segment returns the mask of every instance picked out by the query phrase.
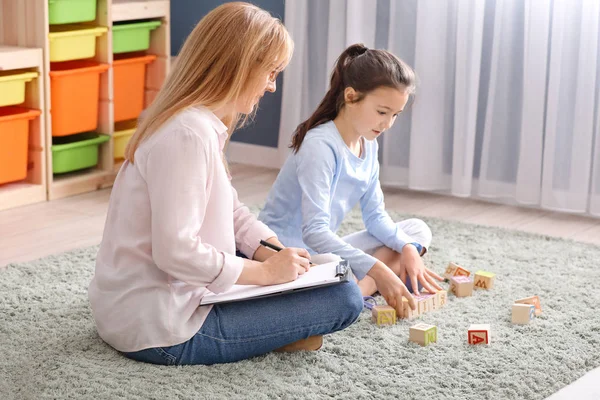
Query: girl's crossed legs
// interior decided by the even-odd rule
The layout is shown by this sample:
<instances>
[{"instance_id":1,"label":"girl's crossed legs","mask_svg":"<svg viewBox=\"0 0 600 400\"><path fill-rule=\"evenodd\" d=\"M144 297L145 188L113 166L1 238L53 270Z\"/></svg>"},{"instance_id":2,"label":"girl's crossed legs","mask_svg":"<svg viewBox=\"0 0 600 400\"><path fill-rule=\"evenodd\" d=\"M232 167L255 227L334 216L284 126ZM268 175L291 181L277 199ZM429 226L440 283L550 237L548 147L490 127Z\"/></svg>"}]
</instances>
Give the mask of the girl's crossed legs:
<instances>
[{"instance_id":1,"label":"girl's crossed legs","mask_svg":"<svg viewBox=\"0 0 600 400\"><path fill-rule=\"evenodd\" d=\"M392 269L396 275L400 275L400 253L397 252L387 247L380 241L365 230L342 237L342 240L354 247L372 255ZM430 246L432 239L432 234L431 230L425 222L420 219L414 218L397 222L398 228L402 230L416 242L422 245L426 250ZM375 282L371 277L367 275L358 284L361 290L363 296L369 296L375 293L377 290ZM311 257L312 261L317 264L340 260L338 256L331 254L319 254ZM409 278L405 282L408 290L412 292L412 286ZM419 284L419 290L421 289Z\"/></svg>"}]
</instances>

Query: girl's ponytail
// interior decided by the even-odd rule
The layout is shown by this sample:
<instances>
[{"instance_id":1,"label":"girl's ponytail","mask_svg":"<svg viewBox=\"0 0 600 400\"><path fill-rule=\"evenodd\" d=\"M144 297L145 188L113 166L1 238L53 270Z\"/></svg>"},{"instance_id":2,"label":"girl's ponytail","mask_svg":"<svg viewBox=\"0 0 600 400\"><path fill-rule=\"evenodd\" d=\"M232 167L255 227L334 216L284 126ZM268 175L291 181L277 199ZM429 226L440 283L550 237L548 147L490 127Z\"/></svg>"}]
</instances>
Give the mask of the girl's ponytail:
<instances>
[{"instance_id":1,"label":"girl's ponytail","mask_svg":"<svg viewBox=\"0 0 600 400\"><path fill-rule=\"evenodd\" d=\"M357 57L365 53L368 49L363 44L354 44L349 47L338 57L330 82L330 88L313 114L305 121L299 125L293 135L290 147L294 152L298 151L308 131L313 128L335 118L341 108L344 104L344 91L347 86L344 81L345 70L350 63Z\"/></svg>"},{"instance_id":2,"label":"girl's ponytail","mask_svg":"<svg viewBox=\"0 0 600 400\"><path fill-rule=\"evenodd\" d=\"M369 49L361 44L355 44L348 47L339 57L331 76L330 87L325 96L313 114L305 121L298 125L293 135L290 147L297 153L308 131L313 128L324 123L335 119L345 103L344 93L346 88L351 87L359 94L352 102L361 101L368 93L380 87L388 87L413 93L416 85L416 78L413 70L405 63L388 51L377 49Z\"/></svg>"}]
</instances>

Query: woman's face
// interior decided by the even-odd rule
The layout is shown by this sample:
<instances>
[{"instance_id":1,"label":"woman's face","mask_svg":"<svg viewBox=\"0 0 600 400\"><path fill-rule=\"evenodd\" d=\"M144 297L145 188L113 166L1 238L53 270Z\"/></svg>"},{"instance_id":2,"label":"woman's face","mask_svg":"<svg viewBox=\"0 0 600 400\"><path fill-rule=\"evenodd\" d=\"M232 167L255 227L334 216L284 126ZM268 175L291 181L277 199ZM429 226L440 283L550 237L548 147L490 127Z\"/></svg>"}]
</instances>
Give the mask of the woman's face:
<instances>
[{"instance_id":1,"label":"woman's face","mask_svg":"<svg viewBox=\"0 0 600 400\"><path fill-rule=\"evenodd\" d=\"M283 64L278 66L268 71L259 71L252 75L248 85L248 91L243 95L240 98L236 103L236 113L250 114L263 96L266 91L273 93L276 91L276 80L278 75L284 68Z\"/></svg>"}]
</instances>

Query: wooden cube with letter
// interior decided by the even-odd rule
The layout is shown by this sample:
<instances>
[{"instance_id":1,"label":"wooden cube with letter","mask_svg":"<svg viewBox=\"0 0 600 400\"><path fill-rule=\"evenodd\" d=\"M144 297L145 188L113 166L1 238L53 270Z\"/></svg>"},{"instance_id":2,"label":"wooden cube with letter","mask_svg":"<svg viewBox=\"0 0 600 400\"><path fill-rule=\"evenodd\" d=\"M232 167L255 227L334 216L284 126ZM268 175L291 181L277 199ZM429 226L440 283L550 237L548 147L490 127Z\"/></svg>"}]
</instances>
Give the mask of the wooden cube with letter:
<instances>
[{"instance_id":1,"label":"wooden cube with letter","mask_svg":"<svg viewBox=\"0 0 600 400\"><path fill-rule=\"evenodd\" d=\"M514 304L512 307L512 324L527 324L534 318L535 314L535 306L532 304Z\"/></svg>"},{"instance_id":2,"label":"wooden cube with letter","mask_svg":"<svg viewBox=\"0 0 600 400\"><path fill-rule=\"evenodd\" d=\"M454 293L458 297L464 297L471 296L473 291L474 283L472 279L466 276L456 276L451 278L450 283L450 287L449 291Z\"/></svg>"},{"instance_id":3,"label":"wooden cube with letter","mask_svg":"<svg viewBox=\"0 0 600 400\"><path fill-rule=\"evenodd\" d=\"M436 326L423 323L420 323L410 328L409 333L409 340L419 344L425 346L431 343L437 342L437 328Z\"/></svg>"},{"instance_id":4,"label":"wooden cube with letter","mask_svg":"<svg viewBox=\"0 0 600 400\"><path fill-rule=\"evenodd\" d=\"M491 330L489 324L472 324L468 330L468 343L474 345L480 344L484 344L488 345L491 341Z\"/></svg>"},{"instance_id":5,"label":"wooden cube with letter","mask_svg":"<svg viewBox=\"0 0 600 400\"><path fill-rule=\"evenodd\" d=\"M372 321L379 325L394 325L396 322L396 312L394 308L390 306L386 305L377 305L372 307Z\"/></svg>"},{"instance_id":6,"label":"wooden cube with letter","mask_svg":"<svg viewBox=\"0 0 600 400\"><path fill-rule=\"evenodd\" d=\"M406 298L402 298L402 313L400 316L400 318L408 319L412 319L419 316L420 315L418 305L415 310L412 310L408 301Z\"/></svg>"},{"instance_id":7,"label":"wooden cube with letter","mask_svg":"<svg viewBox=\"0 0 600 400\"><path fill-rule=\"evenodd\" d=\"M493 288L495 279L495 274L490 272L480 270L475 273L474 286L477 288L485 289L489 290Z\"/></svg>"},{"instance_id":8,"label":"wooden cube with letter","mask_svg":"<svg viewBox=\"0 0 600 400\"><path fill-rule=\"evenodd\" d=\"M540 301L539 296L535 295L537 296L533 296L521 299L515 301L515 304L533 304L535 307L535 315L538 316L542 313L541 305Z\"/></svg>"}]
</instances>

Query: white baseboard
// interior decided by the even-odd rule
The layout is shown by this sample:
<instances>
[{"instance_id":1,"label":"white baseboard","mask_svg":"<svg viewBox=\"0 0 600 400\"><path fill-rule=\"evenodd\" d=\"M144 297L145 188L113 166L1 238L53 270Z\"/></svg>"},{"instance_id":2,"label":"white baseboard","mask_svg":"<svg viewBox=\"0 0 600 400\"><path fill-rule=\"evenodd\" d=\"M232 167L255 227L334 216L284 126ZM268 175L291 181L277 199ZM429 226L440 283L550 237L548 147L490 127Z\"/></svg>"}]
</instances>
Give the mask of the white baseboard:
<instances>
[{"instance_id":1,"label":"white baseboard","mask_svg":"<svg viewBox=\"0 0 600 400\"><path fill-rule=\"evenodd\" d=\"M279 169L281 166L279 152L277 148L230 141L227 147L226 156L230 163L235 163Z\"/></svg>"}]
</instances>

